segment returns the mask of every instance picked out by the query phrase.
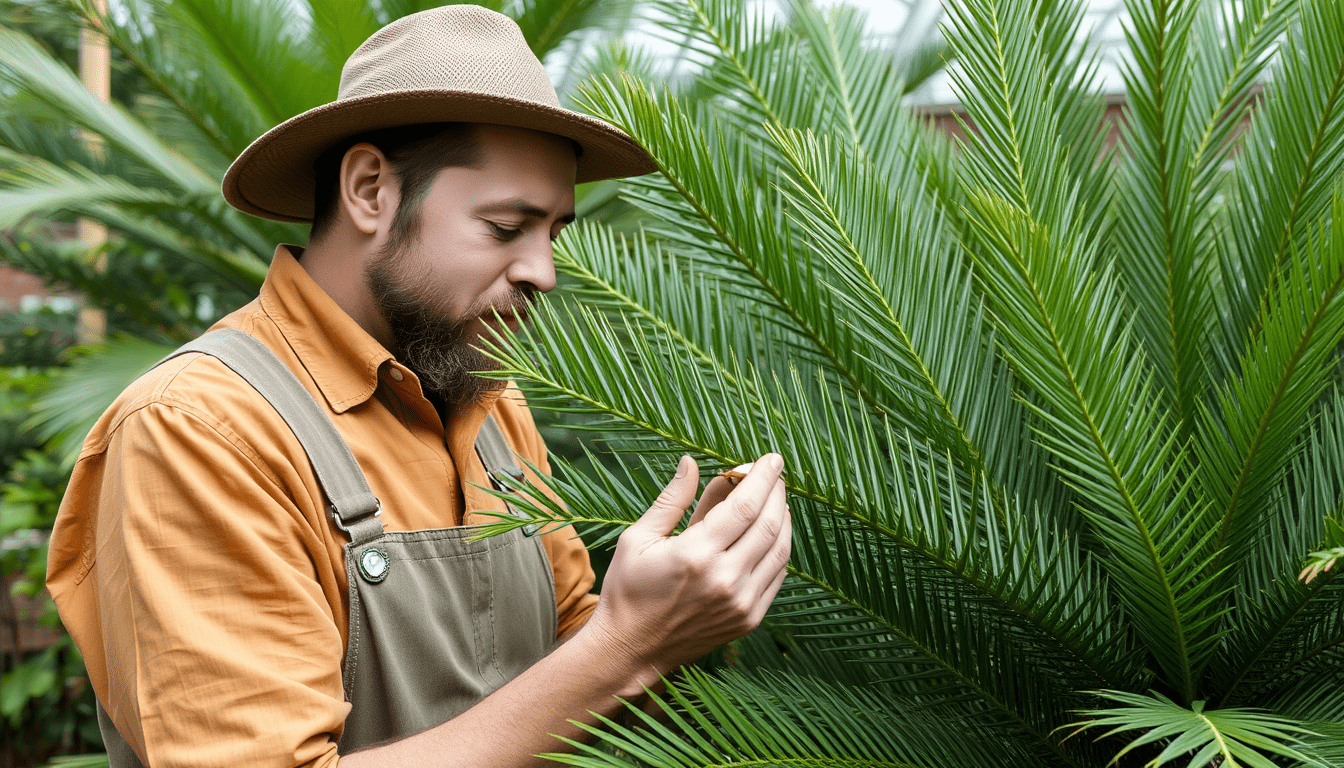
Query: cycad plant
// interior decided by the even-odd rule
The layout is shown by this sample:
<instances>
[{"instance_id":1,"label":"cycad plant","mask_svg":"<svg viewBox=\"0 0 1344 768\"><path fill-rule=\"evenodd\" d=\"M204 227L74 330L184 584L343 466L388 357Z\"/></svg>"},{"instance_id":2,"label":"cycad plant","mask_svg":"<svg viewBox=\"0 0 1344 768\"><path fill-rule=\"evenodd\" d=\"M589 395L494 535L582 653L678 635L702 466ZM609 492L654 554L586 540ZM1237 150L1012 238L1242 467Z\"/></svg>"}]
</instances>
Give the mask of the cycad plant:
<instances>
[{"instance_id":1,"label":"cycad plant","mask_svg":"<svg viewBox=\"0 0 1344 768\"><path fill-rule=\"evenodd\" d=\"M643 512L683 451L717 470L774 450L784 454L795 536L789 579L763 629L729 651L718 672L691 672L671 682L660 718L634 714L558 761L580 766L1131 766L1344 765L1344 579L1326 565L1344 544L1344 403L1339 352L1344 335L1344 5L1334 0L1129 0L1123 120L1109 127L1080 0L951 0L945 33L967 134L954 146L905 102L901 62L866 41L859 14L794 3L786 19L739 13L722 0L669 0L663 7L706 70L692 101L636 76L592 82L582 101L638 138L658 161L658 173L628 182L623 194L651 218L635 235L576 225L558 243L556 261L576 287L569 299L541 300L534 328L498 340L491 352L537 407L585 412L632 469L555 480L557 499L530 505L535 518L578 525L602 545Z\"/></svg>"}]
</instances>

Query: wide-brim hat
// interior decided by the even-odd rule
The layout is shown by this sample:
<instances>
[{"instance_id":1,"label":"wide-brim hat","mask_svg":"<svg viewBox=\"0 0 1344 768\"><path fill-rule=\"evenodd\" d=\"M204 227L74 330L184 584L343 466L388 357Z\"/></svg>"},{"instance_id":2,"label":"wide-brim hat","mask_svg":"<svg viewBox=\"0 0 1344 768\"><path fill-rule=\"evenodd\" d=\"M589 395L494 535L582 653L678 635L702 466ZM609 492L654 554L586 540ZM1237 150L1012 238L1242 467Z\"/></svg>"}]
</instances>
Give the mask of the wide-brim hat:
<instances>
[{"instance_id":1,"label":"wide-brim hat","mask_svg":"<svg viewBox=\"0 0 1344 768\"><path fill-rule=\"evenodd\" d=\"M527 128L569 138L580 145L576 182L635 176L656 170L652 159L629 135L601 120L563 108L542 65L529 48L518 25L506 16L475 5L452 5L405 16L375 33L352 54L343 68L337 100L288 119L256 140L232 163L223 180L223 192L227 202L246 213L279 221L310 222L314 214L315 162L323 152L346 139L369 131L423 123L450 122L486 123Z\"/></svg>"}]
</instances>

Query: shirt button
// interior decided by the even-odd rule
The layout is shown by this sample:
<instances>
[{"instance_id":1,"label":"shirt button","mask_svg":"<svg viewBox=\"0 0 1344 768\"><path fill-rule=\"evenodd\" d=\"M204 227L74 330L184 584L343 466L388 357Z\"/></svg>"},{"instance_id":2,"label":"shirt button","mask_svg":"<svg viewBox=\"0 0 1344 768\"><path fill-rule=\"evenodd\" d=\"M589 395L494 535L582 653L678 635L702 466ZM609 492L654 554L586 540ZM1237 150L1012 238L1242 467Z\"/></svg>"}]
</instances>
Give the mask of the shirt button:
<instances>
[{"instance_id":1,"label":"shirt button","mask_svg":"<svg viewBox=\"0 0 1344 768\"><path fill-rule=\"evenodd\" d=\"M398 369L392 368L389 372L390 377L395 381L399 382L403 380L403 375Z\"/></svg>"}]
</instances>

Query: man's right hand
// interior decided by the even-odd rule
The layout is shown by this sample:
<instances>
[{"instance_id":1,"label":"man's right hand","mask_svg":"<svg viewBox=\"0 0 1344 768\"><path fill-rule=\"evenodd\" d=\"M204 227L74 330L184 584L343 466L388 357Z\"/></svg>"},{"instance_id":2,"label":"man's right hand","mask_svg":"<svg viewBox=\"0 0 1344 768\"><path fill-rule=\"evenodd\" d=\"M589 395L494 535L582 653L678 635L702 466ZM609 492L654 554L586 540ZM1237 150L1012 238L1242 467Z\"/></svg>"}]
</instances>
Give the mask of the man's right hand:
<instances>
[{"instance_id":1,"label":"man's right hand","mask_svg":"<svg viewBox=\"0 0 1344 768\"><path fill-rule=\"evenodd\" d=\"M634 684L650 685L650 672L661 675L753 630L760 622L783 582L791 548L791 523L781 471L782 457L767 453L733 489L723 477L710 482L688 528L673 536L674 528L695 498L699 483L696 462L687 455L681 458L676 474L647 512L622 534L606 577L598 606L580 634L642 673ZM621 693L636 695L638 688Z\"/></svg>"}]
</instances>

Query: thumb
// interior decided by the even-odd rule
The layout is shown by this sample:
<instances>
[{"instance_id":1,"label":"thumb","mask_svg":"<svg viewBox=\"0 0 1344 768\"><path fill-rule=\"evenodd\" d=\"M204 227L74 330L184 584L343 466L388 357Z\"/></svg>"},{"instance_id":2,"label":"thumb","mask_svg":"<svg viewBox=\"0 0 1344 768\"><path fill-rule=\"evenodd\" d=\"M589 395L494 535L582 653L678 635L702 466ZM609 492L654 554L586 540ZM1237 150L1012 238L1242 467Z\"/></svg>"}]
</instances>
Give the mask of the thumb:
<instances>
[{"instance_id":1,"label":"thumb","mask_svg":"<svg viewBox=\"0 0 1344 768\"><path fill-rule=\"evenodd\" d=\"M664 488L648 510L631 528L646 536L653 537L660 537L669 535L680 520L687 508L694 502L699 483L698 468L694 459L689 456L682 456L678 464L675 476Z\"/></svg>"}]
</instances>

